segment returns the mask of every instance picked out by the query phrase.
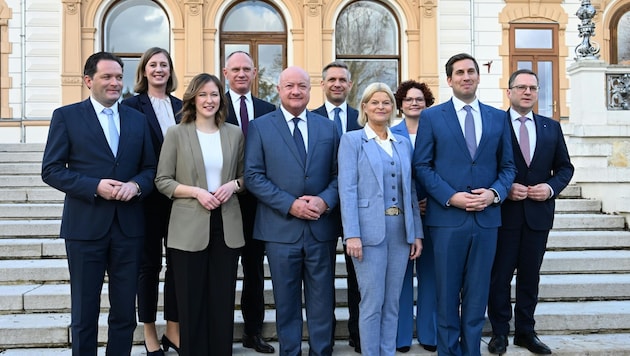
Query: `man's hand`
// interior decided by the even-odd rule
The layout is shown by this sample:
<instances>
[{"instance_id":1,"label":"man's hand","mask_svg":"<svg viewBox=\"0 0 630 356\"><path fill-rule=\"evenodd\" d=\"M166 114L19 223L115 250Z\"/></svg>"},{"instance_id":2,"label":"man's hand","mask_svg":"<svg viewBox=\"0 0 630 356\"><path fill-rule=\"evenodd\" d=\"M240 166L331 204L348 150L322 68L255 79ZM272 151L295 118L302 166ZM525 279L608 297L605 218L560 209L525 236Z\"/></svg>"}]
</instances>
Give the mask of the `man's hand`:
<instances>
[{"instance_id":1,"label":"man's hand","mask_svg":"<svg viewBox=\"0 0 630 356\"><path fill-rule=\"evenodd\" d=\"M122 184L122 182L116 180L110 179L101 179L97 187L97 194L104 199L109 200L117 200L116 195L120 188L119 188Z\"/></svg>"},{"instance_id":2,"label":"man's hand","mask_svg":"<svg viewBox=\"0 0 630 356\"><path fill-rule=\"evenodd\" d=\"M528 187L524 185L517 183L513 183L508 194L508 199L515 201L525 200L528 196Z\"/></svg>"},{"instance_id":3,"label":"man's hand","mask_svg":"<svg viewBox=\"0 0 630 356\"><path fill-rule=\"evenodd\" d=\"M324 200L318 196L316 196L305 195L301 197L298 199L304 200L307 202L311 210L315 211L319 213L319 216L323 215L327 210L328 206Z\"/></svg>"},{"instance_id":4,"label":"man's hand","mask_svg":"<svg viewBox=\"0 0 630 356\"><path fill-rule=\"evenodd\" d=\"M419 201L419 207L420 213L421 215L425 215L426 211L427 202L427 198L425 198Z\"/></svg>"},{"instance_id":5,"label":"man's hand","mask_svg":"<svg viewBox=\"0 0 630 356\"><path fill-rule=\"evenodd\" d=\"M531 199L537 201L544 201L550 198L551 192L550 186L546 183L539 183L539 184L532 186L527 187L527 196Z\"/></svg>"},{"instance_id":6,"label":"man's hand","mask_svg":"<svg viewBox=\"0 0 630 356\"><path fill-rule=\"evenodd\" d=\"M120 185L114 187L115 199L121 201L128 201L137 196L139 192L137 187L135 183L131 182L122 183L122 181Z\"/></svg>"},{"instance_id":7,"label":"man's hand","mask_svg":"<svg viewBox=\"0 0 630 356\"><path fill-rule=\"evenodd\" d=\"M289 211L290 214L298 218L306 220L318 220L321 214L319 211L320 209L315 206L317 205L310 203L307 199L298 198L293 202Z\"/></svg>"},{"instance_id":8,"label":"man's hand","mask_svg":"<svg viewBox=\"0 0 630 356\"><path fill-rule=\"evenodd\" d=\"M454 206L458 208L463 209L470 212L477 211L483 211L487 206L491 205L494 199L494 194L491 190L484 188L473 189L470 193L464 192L458 192L453 195L449 200L450 205Z\"/></svg>"},{"instance_id":9,"label":"man's hand","mask_svg":"<svg viewBox=\"0 0 630 356\"><path fill-rule=\"evenodd\" d=\"M357 258L360 262L362 259L362 243L360 238L358 237L351 237L353 238L348 238L345 240L346 246L346 252L348 256Z\"/></svg>"}]
</instances>

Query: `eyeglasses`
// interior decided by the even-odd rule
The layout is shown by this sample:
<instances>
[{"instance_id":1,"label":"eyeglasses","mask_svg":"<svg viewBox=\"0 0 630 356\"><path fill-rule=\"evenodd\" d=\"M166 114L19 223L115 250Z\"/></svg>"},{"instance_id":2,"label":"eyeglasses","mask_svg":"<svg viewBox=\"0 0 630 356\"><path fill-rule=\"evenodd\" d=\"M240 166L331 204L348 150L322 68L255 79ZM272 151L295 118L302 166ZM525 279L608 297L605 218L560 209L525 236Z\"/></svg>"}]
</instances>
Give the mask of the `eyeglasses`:
<instances>
[{"instance_id":1,"label":"eyeglasses","mask_svg":"<svg viewBox=\"0 0 630 356\"><path fill-rule=\"evenodd\" d=\"M404 98L402 101L409 104L412 103L420 103L425 102L425 99L423 98L416 98L406 97L408 98Z\"/></svg>"},{"instance_id":2,"label":"eyeglasses","mask_svg":"<svg viewBox=\"0 0 630 356\"><path fill-rule=\"evenodd\" d=\"M536 93L539 89L539 87L538 86L534 86L518 85L519 86L514 86L509 89L514 89L519 93L523 93L528 89L531 91L529 92Z\"/></svg>"}]
</instances>

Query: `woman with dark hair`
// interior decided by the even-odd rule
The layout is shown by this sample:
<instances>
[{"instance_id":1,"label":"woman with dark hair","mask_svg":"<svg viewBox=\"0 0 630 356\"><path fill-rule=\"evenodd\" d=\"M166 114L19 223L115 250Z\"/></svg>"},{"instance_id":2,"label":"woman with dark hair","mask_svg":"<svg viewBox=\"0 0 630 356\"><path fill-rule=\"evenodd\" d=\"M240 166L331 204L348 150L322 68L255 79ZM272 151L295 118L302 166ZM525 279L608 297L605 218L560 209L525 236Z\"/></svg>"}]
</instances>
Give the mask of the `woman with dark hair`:
<instances>
[{"instance_id":1,"label":"woman with dark hair","mask_svg":"<svg viewBox=\"0 0 630 356\"><path fill-rule=\"evenodd\" d=\"M418 259L409 261L405 275L399 303L400 307L398 323L398 331L396 343L397 350L401 352L409 352L413 337L413 325L414 315L413 311L414 297L413 284L414 264L418 285L416 319L416 327L417 337L422 347L429 351L436 351L437 339L436 308L437 301L435 286L434 260L432 243L427 228L424 228L423 253ZM399 134L409 139L414 148L421 111L434 104L434 96L427 85L413 80L402 82L394 95L398 106L404 117L403 121L392 128L392 132ZM417 180L416 189L421 214L424 215L426 207L426 193Z\"/></svg>"},{"instance_id":2,"label":"woman with dark hair","mask_svg":"<svg viewBox=\"0 0 630 356\"><path fill-rule=\"evenodd\" d=\"M134 90L138 95L126 99L122 103L144 113L149 124L154 151L158 158L167 129L180 121L179 112L182 106L181 100L171 95L178 85L170 55L165 49L154 47L147 50L142 56L136 72L136 82ZM154 189L144 202L145 224L145 238L143 256L139 272L137 298L139 322L144 323L144 334L145 346L148 356L163 356L155 325L158 299L159 274L162 268L163 247L166 243L168 218L171 207L171 201ZM162 343L167 351L170 346L178 350L179 338L178 318L171 271L167 265L164 288L164 317L166 321L166 330L162 338Z\"/></svg>"},{"instance_id":3,"label":"woman with dark hair","mask_svg":"<svg viewBox=\"0 0 630 356\"><path fill-rule=\"evenodd\" d=\"M243 171L244 139L239 126L225 124L227 109L222 82L215 76L204 73L196 76L191 80L183 99L182 120L180 124L169 129L162 148L155 181L158 190L174 201L169 221L167 249L173 271L180 325L180 355L232 355L234 304L239 252L244 243L240 206L234 194L244 190Z\"/></svg>"}]
</instances>

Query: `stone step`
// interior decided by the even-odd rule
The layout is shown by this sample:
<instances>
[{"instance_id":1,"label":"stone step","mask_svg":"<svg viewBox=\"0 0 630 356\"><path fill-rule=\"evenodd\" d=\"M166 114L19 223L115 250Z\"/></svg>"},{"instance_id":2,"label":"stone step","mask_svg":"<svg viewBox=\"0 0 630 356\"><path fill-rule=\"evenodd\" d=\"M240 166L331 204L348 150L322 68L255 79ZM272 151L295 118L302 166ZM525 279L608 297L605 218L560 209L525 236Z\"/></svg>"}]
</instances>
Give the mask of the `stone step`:
<instances>
[{"instance_id":1,"label":"stone step","mask_svg":"<svg viewBox=\"0 0 630 356\"><path fill-rule=\"evenodd\" d=\"M64 240L60 238L50 238L46 239L32 238L19 238L17 239L0 239L0 259L22 259L45 258L58 257L65 258L65 247Z\"/></svg>"},{"instance_id":2,"label":"stone step","mask_svg":"<svg viewBox=\"0 0 630 356\"><path fill-rule=\"evenodd\" d=\"M587 212L594 213L601 213L601 201L597 200L585 199L576 199L572 198L570 199L556 199L555 210L556 214L575 213L583 213Z\"/></svg>"},{"instance_id":3,"label":"stone step","mask_svg":"<svg viewBox=\"0 0 630 356\"><path fill-rule=\"evenodd\" d=\"M630 274L584 274L582 275L545 275L541 276L539 297L541 302L550 301L567 301L622 300L630 296ZM32 284L0 285L0 314L14 313L16 314L54 312L66 312L70 310L70 284L62 284ZM347 284L345 278L336 278L335 283L337 306L347 306ZM265 304L272 308L274 304L272 285L271 280L265 280L264 293ZM104 310L109 307L108 290L108 284L105 283L102 291L101 306ZM242 280L238 279L237 283L235 300L236 308L240 310L240 301L242 289ZM160 282L158 306L163 308L163 283ZM512 280L512 297L514 297L515 289L515 280Z\"/></svg>"},{"instance_id":4,"label":"stone step","mask_svg":"<svg viewBox=\"0 0 630 356\"><path fill-rule=\"evenodd\" d=\"M595 230L599 229L604 230L612 230L610 229L621 230L625 228L625 220L623 216L600 214L556 214L554 220L553 229L558 230Z\"/></svg>"},{"instance_id":5,"label":"stone step","mask_svg":"<svg viewBox=\"0 0 630 356\"><path fill-rule=\"evenodd\" d=\"M8 175L5 173L0 174L0 186L3 187L49 187L42 180L40 175Z\"/></svg>"},{"instance_id":6,"label":"stone step","mask_svg":"<svg viewBox=\"0 0 630 356\"><path fill-rule=\"evenodd\" d=\"M572 184L565 187L565 188L559 195L560 198L581 198L582 196L581 191L581 187L578 185Z\"/></svg>"},{"instance_id":7,"label":"stone step","mask_svg":"<svg viewBox=\"0 0 630 356\"><path fill-rule=\"evenodd\" d=\"M0 203L0 219L60 219L63 211L63 203L26 203L20 204Z\"/></svg>"},{"instance_id":8,"label":"stone step","mask_svg":"<svg viewBox=\"0 0 630 356\"><path fill-rule=\"evenodd\" d=\"M549 236L547 246L547 250L567 250L571 249L576 250L601 249L630 249L630 231L600 231L596 230L592 231L560 230L551 230Z\"/></svg>"},{"instance_id":9,"label":"stone step","mask_svg":"<svg viewBox=\"0 0 630 356\"><path fill-rule=\"evenodd\" d=\"M64 193L50 187L14 187L12 188L0 188L0 202L5 203L10 203L8 202L17 203L40 202L52 202L63 203L65 195Z\"/></svg>"},{"instance_id":10,"label":"stone step","mask_svg":"<svg viewBox=\"0 0 630 356\"><path fill-rule=\"evenodd\" d=\"M45 143L2 143L0 146L0 152L7 152L11 153L18 152L36 152L43 153L45 147Z\"/></svg>"},{"instance_id":11,"label":"stone step","mask_svg":"<svg viewBox=\"0 0 630 356\"><path fill-rule=\"evenodd\" d=\"M540 334L564 334L568 330L575 333L588 333L592 332L607 333L622 332L630 329L630 301L593 301L577 303L553 302L539 303L536 313L536 328ZM70 313L41 313L39 314L18 314L0 315L0 332L3 336L0 340L0 348L67 346L70 338L69 331ZM347 337L347 308L336 308L335 313L337 321L336 332L336 338L342 339ZM266 310L262 333L264 337L276 339L274 310ZM243 322L241 313L237 310L234 314L234 339L239 340L242 334ZM107 333L107 313L101 313L99 320L99 342L105 342ZM142 326L138 325L133 336L135 342L142 342ZM164 323L162 312L158 312L157 323L162 331ZM488 321L483 329L487 333L491 331ZM307 329L305 324L303 330L307 335Z\"/></svg>"},{"instance_id":12,"label":"stone step","mask_svg":"<svg viewBox=\"0 0 630 356\"><path fill-rule=\"evenodd\" d=\"M41 163L33 162L12 162L4 163L0 162L0 173L8 175L41 175Z\"/></svg>"},{"instance_id":13,"label":"stone step","mask_svg":"<svg viewBox=\"0 0 630 356\"><path fill-rule=\"evenodd\" d=\"M35 151L26 151L12 152L0 151L0 162L5 163L21 163L26 162L37 163L41 164L43 156L43 151L39 152Z\"/></svg>"},{"instance_id":14,"label":"stone step","mask_svg":"<svg viewBox=\"0 0 630 356\"><path fill-rule=\"evenodd\" d=\"M46 237L59 237L61 220L0 220L0 239L5 238L11 238L22 237L26 238L31 237L37 238Z\"/></svg>"},{"instance_id":15,"label":"stone step","mask_svg":"<svg viewBox=\"0 0 630 356\"><path fill-rule=\"evenodd\" d=\"M616 333L614 334L586 334L580 335L576 334L560 335L539 335L542 341L548 345L556 356L609 356L630 355L630 343L626 340L630 339L630 333ZM71 349L66 348L42 348L20 349L8 349L4 351L3 356L37 356L41 355L54 356L71 356ZM345 339L339 339L335 341L334 356L358 356L350 346ZM528 356L532 355L527 349L513 345L512 338L510 337L507 356ZM233 355L240 356L261 356L252 349L243 348L240 342L235 342L233 346ZM437 354L424 350L419 344L414 343L405 355L410 356L433 355ZM143 345L135 345L132 349L130 356L140 356L147 355ZM480 350L482 356L491 356L486 347L491 337L483 337ZM305 340L302 344L302 353L308 352L308 344ZM98 356L105 356L105 347L98 348ZM271 345L279 351L279 343L272 340ZM175 352L167 352L166 355L175 355Z\"/></svg>"},{"instance_id":16,"label":"stone step","mask_svg":"<svg viewBox=\"0 0 630 356\"><path fill-rule=\"evenodd\" d=\"M587 251L550 251L546 253L541 269L541 274L559 274L564 273L568 274L591 273L630 273L630 251L624 250L591 250ZM68 281L67 261L64 257L54 259L10 259L0 260L0 283L4 284L48 282L64 282ZM336 258L336 268L335 273L337 277L347 277L344 255L338 254ZM270 278L269 269L265 259L264 268L265 277ZM239 274L241 268L239 264Z\"/></svg>"}]
</instances>

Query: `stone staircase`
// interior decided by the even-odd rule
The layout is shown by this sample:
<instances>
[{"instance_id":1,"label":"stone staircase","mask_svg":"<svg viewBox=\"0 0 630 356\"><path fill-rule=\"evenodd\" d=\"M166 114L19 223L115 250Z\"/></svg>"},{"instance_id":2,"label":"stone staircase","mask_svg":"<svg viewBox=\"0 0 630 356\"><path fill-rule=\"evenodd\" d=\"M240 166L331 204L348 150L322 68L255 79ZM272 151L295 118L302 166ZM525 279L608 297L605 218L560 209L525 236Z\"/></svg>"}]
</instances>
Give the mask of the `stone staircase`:
<instances>
[{"instance_id":1,"label":"stone staircase","mask_svg":"<svg viewBox=\"0 0 630 356\"><path fill-rule=\"evenodd\" d=\"M63 194L45 185L40 178L40 165L43 148L42 144L0 144L0 355L69 355L70 292L64 242L58 237L63 201ZM536 330L558 355L630 355L630 234L621 216L601 214L601 202L581 198L579 186L569 186L557 201L555 225L549 237L548 250L542 268L540 302L536 315ZM336 311L337 321L335 355L354 355L347 345L346 271L343 257L340 252L337 257L336 281L338 305ZM267 280L265 286L265 298L268 306L263 331L265 337L276 339L271 281ZM235 340L240 340L243 325L241 313L237 310L235 314ZM103 313L100 320L99 341L106 342L107 315ZM524 349L510 345L507 352L511 355L530 354ZM236 341L234 354L251 355L256 353L243 348ZM101 305L104 312L108 306L107 287L105 283ZM431 354L414 345L409 355ZM142 329L139 325L134 336L137 343L142 344ZM132 355L145 354L142 346L135 346ZM239 309L241 282L237 286L237 309ZM157 319L160 330L164 327L161 314ZM487 354L486 345L482 343L482 353ZM490 330L488 323L485 328L487 334Z\"/></svg>"}]
</instances>

